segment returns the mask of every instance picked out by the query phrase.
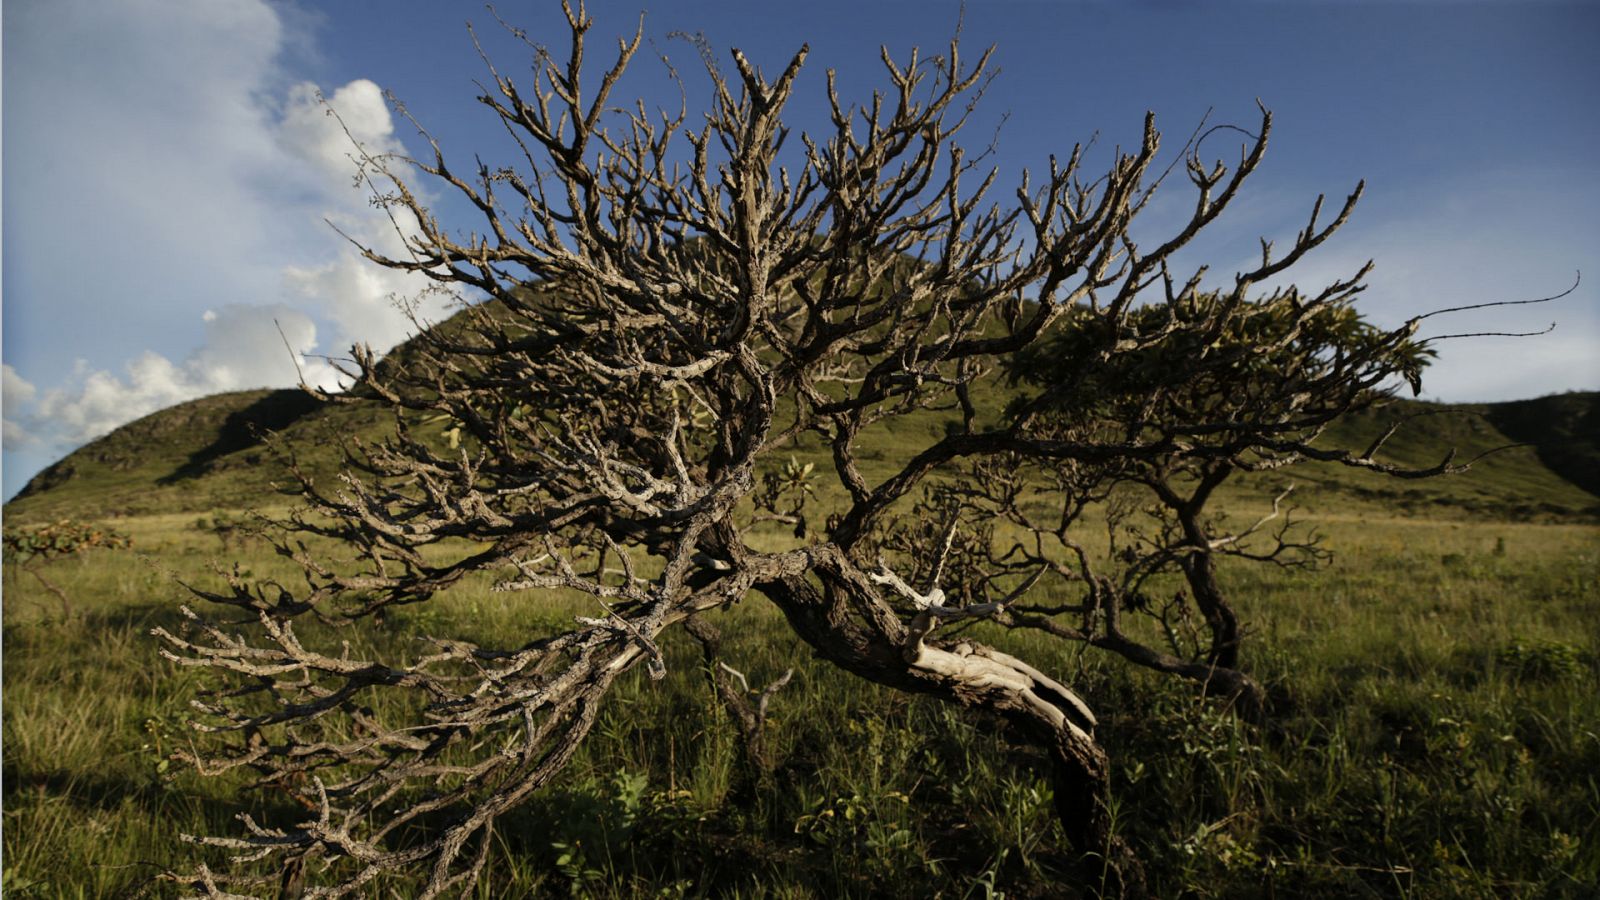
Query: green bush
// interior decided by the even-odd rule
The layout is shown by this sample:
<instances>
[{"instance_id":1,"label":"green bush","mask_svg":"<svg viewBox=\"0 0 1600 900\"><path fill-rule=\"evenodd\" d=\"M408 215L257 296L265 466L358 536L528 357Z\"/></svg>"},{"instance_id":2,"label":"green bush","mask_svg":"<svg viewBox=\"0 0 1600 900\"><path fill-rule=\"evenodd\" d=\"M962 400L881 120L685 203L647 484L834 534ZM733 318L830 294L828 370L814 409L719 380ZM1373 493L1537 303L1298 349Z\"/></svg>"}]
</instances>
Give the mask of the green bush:
<instances>
[{"instance_id":1,"label":"green bush","mask_svg":"<svg viewBox=\"0 0 1600 900\"><path fill-rule=\"evenodd\" d=\"M1579 678L1586 668L1583 650L1574 644L1552 640L1533 640L1516 638L1503 647L1495 654L1499 665L1521 679L1540 681L1565 681Z\"/></svg>"}]
</instances>

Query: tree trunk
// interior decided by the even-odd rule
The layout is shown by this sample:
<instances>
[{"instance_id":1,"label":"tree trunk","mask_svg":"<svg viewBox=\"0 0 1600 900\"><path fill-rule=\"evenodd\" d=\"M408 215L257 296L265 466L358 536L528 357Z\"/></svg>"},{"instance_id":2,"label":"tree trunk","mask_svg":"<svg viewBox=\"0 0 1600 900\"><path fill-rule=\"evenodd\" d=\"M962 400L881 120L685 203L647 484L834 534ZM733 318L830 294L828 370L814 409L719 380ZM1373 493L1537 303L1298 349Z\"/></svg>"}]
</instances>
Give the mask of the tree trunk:
<instances>
[{"instance_id":1,"label":"tree trunk","mask_svg":"<svg viewBox=\"0 0 1600 900\"><path fill-rule=\"evenodd\" d=\"M708 683L735 727L745 764L731 791L733 796L750 798L770 787L776 761L768 750L765 738L765 696L755 704L734 684L731 676L721 667L721 632L700 613L685 620L685 629L701 647ZM777 688L769 686L767 696ZM788 679L787 673L781 682Z\"/></svg>"},{"instance_id":2,"label":"tree trunk","mask_svg":"<svg viewBox=\"0 0 1600 900\"><path fill-rule=\"evenodd\" d=\"M69 596L59 587L48 580L38 568L36 563L22 567L37 579L40 584L57 597L61 603L63 618L70 619L73 615L73 607Z\"/></svg>"},{"instance_id":3,"label":"tree trunk","mask_svg":"<svg viewBox=\"0 0 1600 900\"><path fill-rule=\"evenodd\" d=\"M1108 897L1146 896L1142 867L1130 848L1114 833L1107 803L1107 757L1093 737L1094 715L1070 690L1022 661L973 641L937 642L925 637L933 626L924 612L908 628L877 597L858 572L846 563L820 570L822 587L802 576L761 584L757 587L780 608L797 634L823 658L856 675L885 686L930 696L1004 718L1049 755L1052 765L1056 813L1069 840L1084 857L1083 887Z\"/></svg>"},{"instance_id":4,"label":"tree trunk","mask_svg":"<svg viewBox=\"0 0 1600 900\"><path fill-rule=\"evenodd\" d=\"M1208 626L1211 636L1211 643L1206 660L1215 666L1228 669L1237 669L1239 664L1241 633L1237 615L1225 599L1215 575L1215 566L1210 553L1198 552L1183 559L1182 568L1194 599Z\"/></svg>"},{"instance_id":5,"label":"tree trunk","mask_svg":"<svg viewBox=\"0 0 1600 900\"><path fill-rule=\"evenodd\" d=\"M1225 598L1215 575L1215 563L1210 553L1195 553L1182 561L1182 569L1197 605L1207 623L1212 638L1202 678L1207 695L1224 697L1233 703L1237 711L1249 721L1260 722L1266 715L1266 696L1264 690L1251 678L1239 670L1240 648L1242 633L1237 615Z\"/></svg>"}]
</instances>

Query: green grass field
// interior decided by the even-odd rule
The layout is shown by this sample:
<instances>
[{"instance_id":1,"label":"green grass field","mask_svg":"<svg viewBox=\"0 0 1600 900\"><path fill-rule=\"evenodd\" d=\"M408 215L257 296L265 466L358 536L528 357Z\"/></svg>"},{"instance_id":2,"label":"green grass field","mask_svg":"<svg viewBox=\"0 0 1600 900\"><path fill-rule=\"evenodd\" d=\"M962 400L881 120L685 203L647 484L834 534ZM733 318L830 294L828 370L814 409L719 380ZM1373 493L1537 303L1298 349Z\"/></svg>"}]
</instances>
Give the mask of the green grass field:
<instances>
[{"instance_id":1,"label":"green grass field","mask_svg":"<svg viewBox=\"0 0 1600 900\"><path fill-rule=\"evenodd\" d=\"M1103 719L1100 737L1112 756L1118 826L1144 856L1158 897L1590 897L1600 888L1600 528L1583 523L1514 523L1455 505L1410 511L1345 493L1309 491L1310 506L1336 561L1315 573L1238 566L1224 572L1252 632L1245 665L1271 692L1274 714L1264 727L1249 726L1197 699L1193 687L1136 670L1104 654L985 632L1082 691ZM480 896L997 897L1059 896L1075 861L1064 854L1041 762L1012 747L994 724L937 703L876 688L815 661L758 595L716 618L727 638L726 658L761 684L792 666L796 680L775 698L767 733L780 765L769 789L752 790L729 723L709 692L696 648L685 640L668 643L670 675L659 683L633 672L614 691L602 721L560 782L499 828L500 848L479 888ZM114 525L134 538L133 551L100 550L47 564L42 571L73 600L70 613L24 569L7 566L4 587L4 896L9 897L179 895L178 886L150 879L198 851L179 840L180 832L231 833L242 810L294 819L279 797L241 794L236 780L200 778L165 761L189 735L183 723L197 679L159 658L150 628L175 625L184 593L170 573L199 578L213 557L235 560L258 576L283 571L263 545L223 545L187 513L124 517ZM404 654L419 631L521 638L563 626L578 609L555 599L544 607L475 584L392 618L368 640ZM407 897L408 884L394 880L376 893Z\"/></svg>"},{"instance_id":2,"label":"green grass field","mask_svg":"<svg viewBox=\"0 0 1600 900\"><path fill-rule=\"evenodd\" d=\"M1394 415L1417 416L1386 448L1386 459L1426 467L1454 447L1462 460L1516 441L1537 443L1488 456L1462 476L1403 482L1315 464L1227 484L1212 509L1252 522L1290 479L1300 514L1322 533L1334 562L1314 571L1232 564L1221 574L1248 630L1243 664L1271 696L1271 717L1254 727L1199 699L1195 686L1136 669L1106 654L980 624L980 634L1078 689L1101 718L1119 829L1142 856L1157 897L1590 897L1600 895L1600 508L1592 485L1600 396L1574 394L1523 403L1452 409L1410 403L1338 423L1329 443L1363 447ZM1016 748L994 722L865 683L818 661L760 596L714 616L725 637L724 658L761 686L791 667L796 677L774 700L765 738L778 763L770 784L753 779L691 641L670 634L666 680L630 673L612 693L602 719L560 781L502 824L480 896L977 897L1093 896L1055 821L1044 760ZM247 392L197 400L143 419L71 454L5 507L6 524L102 520L133 538L132 550L95 550L38 567L66 602L13 559L4 568L4 896L19 897L173 896L183 891L156 876L199 853L180 834L235 834L241 811L290 825L304 813L279 794L248 793L237 778L204 779L168 759L194 737L185 722L201 677L161 659L151 628L178 628L187 593L174 579L204 582L215 560L256 578L293 574L264 544L220 539L241 504L277 502L268 489L287 475L250 426L278 429L315 477L336 471L335 437L383 434L386 414L363 404L316 408L289 392ZM503 646L569 627L575 614L594 614L568 598L491 593L485 578L351 634L321 635L395 658L417 653L419 634L439 634ZM894 418L863 440L862 467L869 480L888 476L904 446L921 446L944 431L937 414ZM396 877L373 893L407 898L416 887ZM823 448L802 443L792 451L803 461L823 462Z\"/></svg>"}]
</instances>

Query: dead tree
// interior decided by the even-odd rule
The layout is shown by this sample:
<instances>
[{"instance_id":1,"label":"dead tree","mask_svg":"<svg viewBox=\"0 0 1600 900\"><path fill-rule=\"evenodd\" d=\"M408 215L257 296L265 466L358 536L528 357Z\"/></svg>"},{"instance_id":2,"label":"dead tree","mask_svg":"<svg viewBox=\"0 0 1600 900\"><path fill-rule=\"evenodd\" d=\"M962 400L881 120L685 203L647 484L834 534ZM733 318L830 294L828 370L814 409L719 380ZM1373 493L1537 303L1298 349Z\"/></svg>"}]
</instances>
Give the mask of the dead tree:
<instances>
[{"instance_id":1,"label":"dead tree","mask_svg":"<svg viewBox=\"0 0 1600 900\"><path fill-rule=\"evenodd\" d=\"M367 254L376 264L427 275L443 289L488 299L416 340L401 364L356 351L360 391L395 407L400 427L386 444L358 447L339 485L305 484L309 504L279 548L305 567L304 587L246 583L198 595L236 621L195 614L189 633L160 632L170 658L234 684L200 699L207 742L191 761L206 773L242 769L296 796L308 812L289 823L248 822L242 835L195 840L237 852L228 872L199 868L184 878L206 893L273 889L281 872L327 896L351 896L391 870L416 870L424 897L470 890L484 865L498 818L550 782L585 737L611 684L638 664L660 677L664 631L752 594L767 598L820 657L860 677L1004 718L1052 760L1058 817L1074 847L1104 864L1112 892L1142 892L1136 854L1113 832L1105 798L1107 762L1088 703L1040 667L971 638L945 639L940 629L985 618L1026 626L1055 620L1031 590L1059 574L1090 585L1083 634L1112 643L1129 588L1083 561L1069 532L1013 515L1033 543L988 581L959 575L959 560L1000 555L961 524L1005 508L1000 482L977 481L1001 466L1053 484L1078 513L1117 484L1146 485L1180 528L1143 552L1176 560L1195 585L1230 541L1185 517L1219 473L1305 457L1374 468L1372 453L1312 445L1322 423L1405 367L1414 329L1364 330L1357 360L1340 341L1318 343L1320 322L1344 314L1364 272L1320 291L1256 294L1346 221L1360 188L1324 223L1318 198L1304 232L1215 295L1171 271L1171 259L1230 204L1264 155L1272 121L1266 110L1232 166L1203 163L1193 141L1178 154L1194 196L1191 215L1161 241L1135 241L1129 229L1161 183L1154 120L1102 170L1089 171L1081 146L1022 179L1012 199L996 198L997 175L955 141L985 80L988 55L882 56L888 87L863 107L848 104L828 74L829 127L796 135L782 121L807 49L772 74L734 50L728 74L706 57L713 93L702 119L619 106L612 93L642 43L636 32L596 80L583 73L590 19L569 5L570 49L560 60L535 43L532 83L520 84L493 68L485 103L522 149L514 166L455 169L435 143L425 159L365 158L365 174L408 237L408 255ZM594 609L565 633L491 647L427 634L430 652L407 661L367 658L306 620L362 625L385 609L426 600L477 572L535 604L557 591L584 596ZM1213 380L1261 347L1333 386L1311 405L1252 381L1248 400L1212 403ZM861 463L897 418L933 410L952 423L942 435L897 443L887 473ZM1041 346L1060 351L1037 389L1005 409L995 384ZM932 542L896 545L919 490L950 485ZM460 195L480 217L470 234L436 220L414 183ZM1219 608L1208 666L1227 668L1237 641ZM410 426L443 416L460 427L448 448ZM799 446L823 447L828 465L780 471ZM333 539L358 562L329 562L313 549ZM810 501L783 480L826 483Z\"/></svg>"}]
</instances>

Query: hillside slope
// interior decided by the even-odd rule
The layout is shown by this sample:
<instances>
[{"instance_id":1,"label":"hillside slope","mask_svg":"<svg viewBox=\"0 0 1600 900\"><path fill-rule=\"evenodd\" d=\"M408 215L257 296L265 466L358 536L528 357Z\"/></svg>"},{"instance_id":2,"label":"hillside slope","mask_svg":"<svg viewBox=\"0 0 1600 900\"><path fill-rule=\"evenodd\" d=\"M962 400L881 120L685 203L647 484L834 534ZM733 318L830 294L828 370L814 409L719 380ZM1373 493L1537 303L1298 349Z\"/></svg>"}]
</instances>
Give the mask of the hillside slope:
<instances>
[{"instance_id":1,"label":"hillside slope","mask_svg":"<svg viewBox=\"0 0 1600 900\"><path fill-rule=\"evenodd\" d=\"M1533 444L1540 461L1553 472L1592 494L1600 495L1600 394L1591 392L1559 394L1520 402L1491 404L1484 408L1485 416L1511 439Z\"/></svg>"},{"instance_id":2,"label":"hillside slope","mask_svg":"<svg viewBox=\"0 0 1600 900\"><path fill-rule=\"evenodd\" d=\"M282 455L289 450L304 470L320 480L338 474L347 441L380 439L392 426L392 414L373 402L322 403L302 391L287 389L227 393L187 402L137 420L77 450L40 473L3 509L8 520L33 520L197 512L277 505L286 500L275 492L294 483ZM1240 482L1236 488L1254 493L1293 479L1297 502L1314 512L1345 499L1381 504L1410 515L1460 514L1511 519L1600 519L1600 394L1591 391L1497 404L1447 405L1404 400L1342 420L1321 442L1330 447L1364 447L1396 418L1406 423L1384 448L1379 458L1417 468L1432 465L1454 450L1457 463L1478 459L1467 474L1422 480L1401 480L1331 465L1307 465ZM920 418L899 423L916 431L915 442L943 429ZM892 428L878 438L885 466L895 455L889 448L898 431ZM412 348L402 344L384 364L404 364ZM276 449L263 438L275 434Z\"/></svg>"},{"instance_id":3,"label":"hillside slope","mask_svg":"<svg viewBox=\"0 0 1600 900\"><path fill-rule=\"evenodd\" d=\"M1600 457L1600 437L1594 426L1600 419L1600 393L1590 392L1492 404L1439 404L1405 400L1344 418L1328 431L1321 443L1332 446L1364 448L1396 420L1403 424L1377 455L1381 460L1417 468L1432 466L1453 452L1455 463L1472 463L1467 473L1410 481L1329 465L1298 466L1279 477L1299 480L1321 490L1390 505L1403 514L1432 515L1451 511L1513 520L1600 518L1600 481L1588 460Z\"/></svg>"},{"instance_id":4,"label":"hillside slope","mask_svg":"<svg viewBox=\"0 0 1600 900\"><path fill-rule=\"evenodd\" d=\"M327 477L339 471L338 438L382 435L389 417L375 404L325 405L298 388L224 393L186 402L131 422L71 453L35 476L4 508L6 519L39 520L66 517L86 518L245 508L278 503L277 491L294 483L282 453L268 445L267 436L276 435L307 471Z\"/></svg>"}]
</instances>

